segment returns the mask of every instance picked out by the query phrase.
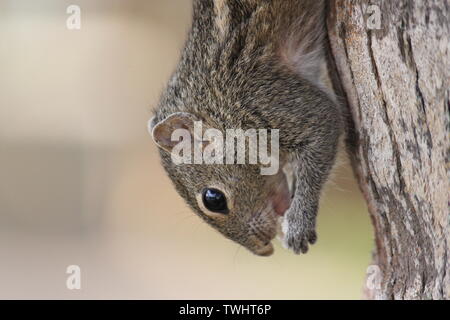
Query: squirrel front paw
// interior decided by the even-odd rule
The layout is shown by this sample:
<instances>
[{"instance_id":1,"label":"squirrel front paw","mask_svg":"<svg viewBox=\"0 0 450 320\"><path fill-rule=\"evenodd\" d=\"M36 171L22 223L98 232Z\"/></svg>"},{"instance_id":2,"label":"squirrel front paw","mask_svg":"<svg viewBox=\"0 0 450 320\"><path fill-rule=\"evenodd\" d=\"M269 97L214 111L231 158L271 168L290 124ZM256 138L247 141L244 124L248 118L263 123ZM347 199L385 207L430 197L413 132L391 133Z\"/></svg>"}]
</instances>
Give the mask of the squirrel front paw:
<instances>
[{"instance_id":1,"label":"squirrel front paw","mask_svg":"<svg viewBox=\"0 0 450 320\"><path fill-rule=\"evenodd\" d=\"M289 222L286 216L282 223L282 231L284 235L283 242L283 246L288 249L292 250L296 254L302 253L306 253L308 250L308 244L314 244L317 239L317 235L314 226L308 226L300 221L296 221L296 223Z\"/></svg>"}]
</instances>

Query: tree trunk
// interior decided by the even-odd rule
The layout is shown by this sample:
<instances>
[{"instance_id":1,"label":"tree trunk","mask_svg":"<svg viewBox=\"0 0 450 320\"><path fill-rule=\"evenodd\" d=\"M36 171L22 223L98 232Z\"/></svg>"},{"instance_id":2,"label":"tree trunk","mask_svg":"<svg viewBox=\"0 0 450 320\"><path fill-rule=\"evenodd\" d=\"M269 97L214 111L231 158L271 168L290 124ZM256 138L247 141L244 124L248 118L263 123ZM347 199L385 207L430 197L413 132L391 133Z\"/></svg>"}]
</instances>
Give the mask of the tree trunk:
<instances>
[{"instance_id":1,"label":"tree trunk","mask_svg":"<svg viewBox=\"0 0 450 320\"><path fill-rule=\"evenodd\" d=\"M448 164L449 148L449 113L450 61L449 2L445 0L391 0L330 0L328 28L332 54L353 122L354 143L351 152L352 163L362 191L367 202L374 229L376 247L373 260L374 271L378 281L368 282L365 292L368 298L383 299L450 299L450 268L449 187Z\"/></svg>"}]
</instances>

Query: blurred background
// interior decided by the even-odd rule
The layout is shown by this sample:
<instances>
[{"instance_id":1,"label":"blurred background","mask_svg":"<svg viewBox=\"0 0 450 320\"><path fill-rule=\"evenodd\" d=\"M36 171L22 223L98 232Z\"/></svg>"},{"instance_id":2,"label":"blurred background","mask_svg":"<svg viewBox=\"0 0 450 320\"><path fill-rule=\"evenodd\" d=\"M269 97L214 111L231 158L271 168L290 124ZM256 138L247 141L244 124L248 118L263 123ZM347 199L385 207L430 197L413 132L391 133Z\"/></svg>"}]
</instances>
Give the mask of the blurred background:
<instances>
[{"instance_id":1,"label":"blurred background","mask_svg":"<svg viewBox=\"0 0 450 320\"><path fill-rule=\"evenodd\" d=\"M161 168L156 150L146 129L146 123L164 85L175 65L190 23L191 1L185 0L0 0L0 299L31 298L90 299L361 299L366 268L369 264L373 245L372 232L366 208L350 170L344 164L336 175L323 200L318 220L319 241L307 255L296 256L276 244L275 254L269 258L257 257L213 231L191 212L176 193ZM79 265L81 269L81 290L68 290L66 268L70 265ZM66 25L68 5L78 5L81 9L81 30L69 30Z\"/></svg>"}]
</instances>

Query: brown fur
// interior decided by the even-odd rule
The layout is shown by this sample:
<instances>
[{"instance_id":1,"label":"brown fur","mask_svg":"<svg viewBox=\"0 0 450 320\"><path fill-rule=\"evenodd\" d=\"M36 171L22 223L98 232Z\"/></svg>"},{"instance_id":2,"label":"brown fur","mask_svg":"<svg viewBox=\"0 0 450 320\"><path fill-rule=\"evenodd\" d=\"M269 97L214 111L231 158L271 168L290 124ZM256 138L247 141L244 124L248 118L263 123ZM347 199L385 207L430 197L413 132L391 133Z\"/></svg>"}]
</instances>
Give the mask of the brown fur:
<instances>
[{"instance_id":1,"label":"brown fur","mask_svg":"<svg viewBox=\"0 0 450 320\"><path fill-rule=\"evenodd\" d=\"M177 112L188 113L192 119L202 120L205 126L223 131L227 128L255 128L280 129L280 150L283 162L290 161L294 169L295 187L291 205L284 216L284 239L287 246L297 253L307 251L309 243L316 241L315 224L320 192L335 161L339 137L344 133L344 114L331 91L327 89L322 76L325 63L325 39L324 1L310 0L195 0L192 27L178 66L162 95L151 126L167 124L166 119ZM276 230L276 218L270 205L271 201L285 190L285 178L282 172L274 176L261 176L257 165L174 165L167 150L160 148L163 165L179 193L199 216L227 237L243 245L256 254L267 255L271 253L270 241L274 238ZM219 217L208 215L197 200L202 189L211 185L220 186L227 195L233 209L227 216Z\"/></svg>"}]
</instances>

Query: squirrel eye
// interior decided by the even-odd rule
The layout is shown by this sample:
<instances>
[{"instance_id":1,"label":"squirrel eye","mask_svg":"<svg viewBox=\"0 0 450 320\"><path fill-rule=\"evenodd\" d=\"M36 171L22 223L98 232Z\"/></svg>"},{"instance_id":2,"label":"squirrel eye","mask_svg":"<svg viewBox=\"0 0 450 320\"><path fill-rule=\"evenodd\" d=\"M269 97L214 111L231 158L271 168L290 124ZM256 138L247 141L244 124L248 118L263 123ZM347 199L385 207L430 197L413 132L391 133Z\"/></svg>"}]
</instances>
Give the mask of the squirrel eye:
<instances>
[{"instance_id":1,"label":"squirrel eye","mask_svg":"<svg viewBox=\"0 0 450 320\"><path fill-rule=\"evenodd\" d=\"M213 212L221 213L226 214L228 213L227 201L225 196L224 193L217 189L211 188L206 188L208 189L204 189L202 195L202 199L203 203L207 209Z\"/></svg>"}]
</instances>

